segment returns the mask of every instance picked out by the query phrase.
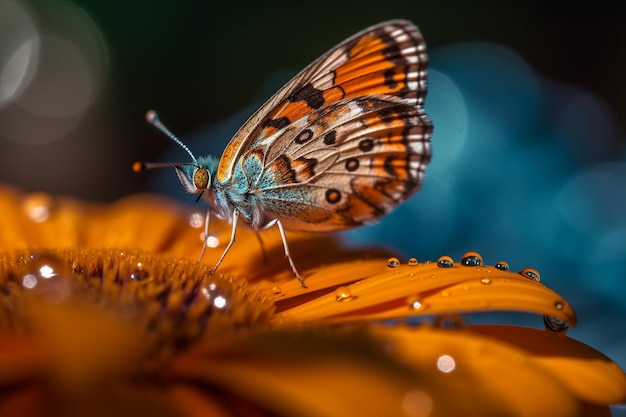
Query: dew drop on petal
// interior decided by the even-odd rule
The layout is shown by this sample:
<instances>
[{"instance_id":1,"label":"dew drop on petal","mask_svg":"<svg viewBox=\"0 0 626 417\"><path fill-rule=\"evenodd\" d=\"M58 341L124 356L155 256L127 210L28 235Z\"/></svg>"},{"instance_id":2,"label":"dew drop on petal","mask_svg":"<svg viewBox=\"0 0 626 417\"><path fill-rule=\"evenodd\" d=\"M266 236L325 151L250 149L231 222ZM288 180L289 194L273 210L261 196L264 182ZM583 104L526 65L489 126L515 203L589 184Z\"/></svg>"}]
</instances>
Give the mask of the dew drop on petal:
<instances>
[{"instance_id":1,"label":"dew drop on petal","mask_svg":"<svg viewBox=\"0 0 626 417\"><path fill-rule=\"evenodd\" d=\"M201 295L209 302L212 308L223 310L229 306L228 297L225 290L223 288L213 281L209 281L202 284L200 290Z\"/></svg>"},{"instance_id":2,"label":"dew drop on petal","mask_svg":"<svg viewBox=\"0 0 626 417\"><path fill-rule=\"evenodd\" d=\"M30 289L34 288L37 284L38 283L37 276L30 273L28 273L22 276L22 284L25 288Z\"/></svg>"},{"instance_id":3,"label":"dew drop on petal","mask_svg":"<svg viewBox=\"0 0 626 417\"><path fill-rule=\"evenodd\" d=\"M554 305L554 307L558 310L562 310L563 306L563 302L559 301L556 301Z\"/></svg>"},{"instance_id":4,"label":"dew drop on petal","mask_svg":"<svg viewBox=\"0 0 626 417\"><path fill-rule=\"evenodd\" d=\"M43 252L36 252L30 255L27 262L27 268L31 270L36 270L44 278L49 278L61 274L67 275L66 274L70 273L69 268L62 260L53 254Z\"/></svg>"},{"instance_id":5,"label":"dew drop on petal","mask_svg":"<svg viewBox=\"0 0 626 417\"><path fill-rule=\"evenodd\" d=\"M387 266L391 268L395 268L399 266L400 266L400 262L398 258L392 257L390 258L389 258L387 262Z\"/></svg>"},{"instance_id":6,"label":"dew drop on petal","mask_svg":"<svg viewBox=\"0 0 626 417\"><path fill-rule=\"evenodd\" d=\"M215 236L209 236L206 242L208 248L215 248L219 246L219 239Z\"/></svg>"},{"instance_id":7,"label":"dew drop on petal","mask_svg":"<svg viewBox=\"0 0 626 417\"><path fill-rule=\"evenodd\" d=\"M272 294L277 297L284 295L281 288L278 286L273 286L271 292L272 290Z\"/></svg>"},{"instance_id":8,"label":"dew drop on petal","mask_svg":"<svg viewBox=\"0 0 626 417\"><path fill-rule=\"evenodd\" d=\"M483 264L483 260L481 255L480 255L476 252L467 252L462 258L461 260L461 264L465 266L480 266Z\"/></svg>"},{"instance_id":9,"label":"dew drop on petal","mask_svg":"<svg viewBox=\"0 0 626 417\"><path fill-rule=\"evenodd\" d=\"M144 281L151 276L149 272L144 266L141 262L137 262L135 267L129 272L129 278L134 281Z\"/></svg>"},{"instance_id":10,"label":"dew drop on petal","mask_svg":"<svg viewBox=\"0 0 626 417\"><path fill-rule=\"evenodd\" d=\"M213 306L217 308L222 309L226 307L227 305L227 299L223 296L218 296L214 298L213 302Z\"/></svg>"},{"instance_id":11,"label":"dew drop on petal","mask_svg":"<svg viewBox=\"0 0 626 417\"><path fill-rule=\"evenodd\" d=\"M71 269L60 259L54 255L44 252L37 252L30 255L26 263L24 271L19 277L19 281L24 288L45 301L54 304L62 302L71 296Z\"/></svg>"},{"instance_id":12,"label":"dew drop on petal","mask_svg":"<svg viewBox=\"0 0 626 417\"><path fill-rule=\"evenodd\" d=\"M491 279L487 277L482 277L480 281L482 284L486 284L487 285L492 283Z\"/></svg>"},{"instance_id":13,"label":"dew drop on petal","mask_svg":"<svg viewBox=\"0 0 626 417\"><path fill-rule=\"evenodd\" d=\"M414 266L418 265L418 262L416 258L413 257L409 259L408 264L410 266Z\"/></svg>"},{"instance_id":14,"label":"dew drop on petal","mask_svg":"<svg viewBox=\"0 0 626 417\"><path fill-rule=\"evenodd\" d=\"M540 282L540 275L538 271L536 269L532 268L526 268L521 271L520 272L521 275L538 282Z\"/></svg>"},{"instance_id":15,"label":"dew drop on petal","mask_svg":"<svg viewBox=\"0 0 626 417\"><path fill-rule=\"evenodd\" d=\"M569 327L568 323L563 320L559 318L554 316L545 315L543 316L544 324L546 329L551 331L565 334Z\"/></svg>"},{"instance_id":16,"label":"dew drop on petal","mask_svg":"<svg viewBox=\"0 0 626 417\"><path fill-rule=\"evenodd\" d=\"M418 296L411 296L407 298L407 304L410 309L414 311L419 311L424 309L425 307L424 302L422 298Z\"/></svg>"},{"instance_id":17,"label":"dew drop on petal","mask_svg":"<svg viewBox=\"0 0 626 417\"><path fill-rule=\"evenodd\" d=\"M200 228L204 226L205 221L205 217L203 213L198 212L194 212L189 215L188 221L189 225L193 228Z\"/></svg>"},{"instance_id":18,"label":"dew drop on petal","mask_svg":"<svg viewBox=\"0 0 626 417\"><path fill-rule=\"evenodd\" d=\"M509 269L509 265L507 262L503 261L500 261L495 264L495 268L504 271L508 271Z\"/></svg>"},{"instance_id":19,"label":"dew drop on petal","mask_svg":"<svg viewBox=\"0 0 626 417\"><path fill-rule=\"evenodd\" d=\"M349 301L352 297L352 293L349 287L345 286L341 286L336 289L334 293L336 301L341 302Z\"/></svg>"},{"instance_id":20,"label":"dew drop on petal","mask_svg":"<svg viewBox=\"0 0 626 417\"><path fill-rule=\"evenodd\" d=\"M455 264L450 256L441 256L438 260L437 265L438 267L445 268L450 268Z\"/></svg>"},{"instance_id":21,"label":"dew drop on petal","mask_svg":"<svg viewBox=\"0 0 626 417\"><path fill-rule=\"evenodd\" d=\"M54 199L49 195L44 193L36 192L37 193L32 193L24 197L22 201L22 207L25 213L30 220L36 223L44 223L50 216L54 206Z\"/></svg>"},{"instance_id":22,"label":"dew drop on petal","mask_svg":"<svg viewBox=\"0 0 626 417\"><path fill-rule=\"evenodd\" d=\"M220 242L218 237L217 236L209 235L207 239L206 240L206 244L208 248L215 248L219 246ZM199 240L204 243L205 239L205 233L203 232L199 234Z\"/></svg>"},{"instance_id":23,"label":"dew drop on petal","mask_svg":"<svg viewBox=\"0 0 626 417\"><path fill-rule=\"evenodd\" d=\"M438 357L437 362L437 367L441 372L445 373L449 373L453 371L456 367L456 363L453 357L449 355L442 355Z\"/></svg>"},{"instance_id":24,"label":"dew drop on petal","mask_svg":"<svg viewBox=\"0 0 626 417\"><path fill-rule=\"evenodd\" d=\"M434 322L434 326L440 328L445 329L449 329L454 330L462 328L464 325L464 319L460 315L456 314L443 314L436 317Z\"/></svg>"}]
</instances>

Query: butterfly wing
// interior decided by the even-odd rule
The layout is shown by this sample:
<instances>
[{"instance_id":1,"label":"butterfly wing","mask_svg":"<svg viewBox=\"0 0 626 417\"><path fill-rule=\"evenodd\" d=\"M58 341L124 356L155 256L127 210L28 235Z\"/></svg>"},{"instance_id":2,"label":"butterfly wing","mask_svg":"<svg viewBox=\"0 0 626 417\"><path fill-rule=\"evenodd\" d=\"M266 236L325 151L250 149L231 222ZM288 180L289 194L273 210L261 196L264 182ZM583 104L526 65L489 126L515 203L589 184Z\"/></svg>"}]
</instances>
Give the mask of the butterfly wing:
<instances>
[{"instance_id":1,"label":"butterfly wing","mask_svg":"<svg viewBox=\"0 0 626 417\"><path fill-rule=\"evenodd\" d=\"M255 113L232 139L221 158L216 175L217 182L225 190L241 190L242 180L247 183L245 200L254 210L238 207L249 216L254 228L277 217L291 230L334 230L352 227L371 222L387 213L419 189L425 168L430 159L430 137L433 126L422 110L426 91L426 74L427 60L424 42L417 28L411 22L396 20L373 26L344 41L315 61L290 81ZM234 205L243 204L244 199L235 200Z\"/></svg>"}]
</instances>

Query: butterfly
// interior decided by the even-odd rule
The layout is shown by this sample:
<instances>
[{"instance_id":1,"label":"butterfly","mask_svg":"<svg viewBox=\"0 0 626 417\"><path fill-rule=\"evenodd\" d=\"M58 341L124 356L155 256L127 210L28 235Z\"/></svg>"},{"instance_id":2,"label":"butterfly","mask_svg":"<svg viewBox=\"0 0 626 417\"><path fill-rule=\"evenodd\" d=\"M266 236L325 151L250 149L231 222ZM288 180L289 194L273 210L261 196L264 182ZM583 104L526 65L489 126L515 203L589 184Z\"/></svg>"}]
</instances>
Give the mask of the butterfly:
<instances>
[{"instance_id":1,"label":"butterfly","mask_svg":"<svg viewBox=\"0 0 626 417\"><path fill-rule=\"evenodd\" d=\"M207 245L209 222L211 214L232 224L230 240L210 274L215 272L234 243L240 216L254 232L277 226L281 236L285 254L293 272L302 286L306 286L291 257L285 231L328 232L357 227L375 222L419 190L432 153L430 142L433 126L423 109L427 88L427 59L425 43L417 27L407 20L391 20L369 27L338 44L302 70L255 112L233 136L219 159L211 156L196 158L189 148L166 128L153 111L148 112L147 119L191 155L192 163L135 163L134 171L173 166L187 193L201 195L209 206L205 220L204 243L200 255L201 259Z\"/></svg>"}]
</instances>

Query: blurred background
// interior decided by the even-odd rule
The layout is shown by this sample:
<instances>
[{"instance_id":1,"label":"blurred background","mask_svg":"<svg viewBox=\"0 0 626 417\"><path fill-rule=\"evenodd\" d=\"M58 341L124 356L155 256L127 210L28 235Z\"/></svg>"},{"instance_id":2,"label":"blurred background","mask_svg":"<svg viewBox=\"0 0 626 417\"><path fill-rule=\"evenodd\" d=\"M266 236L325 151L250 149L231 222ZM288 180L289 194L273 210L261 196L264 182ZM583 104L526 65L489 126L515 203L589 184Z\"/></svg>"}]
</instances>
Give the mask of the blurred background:
<instances>
[{"instance_id":1,"label":"blurred background","mask_svg":"<svg viewBox=\"0 0 626 417\"><path fill-rule=\"evenodd\" d=\"M291 2L60 0L0 0L0 181L23 188L108 202L133 192L154 191L174 195L191 204L171 171L135 174L130 170L134 160L184 162L189 156L144 121L145 111L156 108L164 122L199 155L219 155L232 135L257 107L301 68L346 37L370 25L391 18L408 18L419 26L430 48L430 90L425 109L436 124L433 139L434 156L421 192L378 225L341 234L350 243L387 243L404 256L427 260L446 254L458 259L469 249L480 252L488 265L505 259L514 271L533 266L541 272L542 281L568 299L578 312L580 325L568 334L597 348L626 368L626 95L626 18L618 1L402 1L386 2L363 0L357 6L322 0L304 6Z\"/></svg>"}]
</instances>

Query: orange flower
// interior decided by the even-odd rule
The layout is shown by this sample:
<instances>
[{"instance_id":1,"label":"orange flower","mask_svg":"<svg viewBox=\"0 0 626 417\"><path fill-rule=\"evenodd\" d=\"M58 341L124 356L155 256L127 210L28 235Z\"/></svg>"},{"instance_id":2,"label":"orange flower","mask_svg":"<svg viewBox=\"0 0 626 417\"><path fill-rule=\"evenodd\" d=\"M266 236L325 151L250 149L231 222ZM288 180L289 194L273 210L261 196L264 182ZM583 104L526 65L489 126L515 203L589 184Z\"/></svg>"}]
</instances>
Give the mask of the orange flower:
<instances>
[{"instance_id":1,"label":"orange flower","mask_svg":"<svg viewBox=\"0 0 626 417\"><path fill-rule=\"evenodd\" d=\"M230 226L213 222L211 242L220 248L208 251L202 264L195 261L201 246L202 215L155 195L133 196L106 206L35 194L0 187L0 291L0 415L148 415L168 416L293 415L316 416L376 415L423 416L535 416L608 415L608 405L626 402L626 374L597 350L566 337L566 327L576 325L575 313L567 301L540 283L538 271L509 272L505 263L487 267L478 254L468 253L458 264L446 257L430 262L401 262L378 251L349 253L330 237L289 236L292 255L310 288L302 288L283 259L279 233L264 232L262 247L252 232L243 231L215 276L207 274L230 235ZM504 310L526 312L544 316L546 330L503 325L469 325L462 322L464 313Z\"/></svg>"}]
</instances>

